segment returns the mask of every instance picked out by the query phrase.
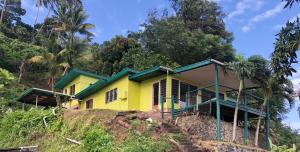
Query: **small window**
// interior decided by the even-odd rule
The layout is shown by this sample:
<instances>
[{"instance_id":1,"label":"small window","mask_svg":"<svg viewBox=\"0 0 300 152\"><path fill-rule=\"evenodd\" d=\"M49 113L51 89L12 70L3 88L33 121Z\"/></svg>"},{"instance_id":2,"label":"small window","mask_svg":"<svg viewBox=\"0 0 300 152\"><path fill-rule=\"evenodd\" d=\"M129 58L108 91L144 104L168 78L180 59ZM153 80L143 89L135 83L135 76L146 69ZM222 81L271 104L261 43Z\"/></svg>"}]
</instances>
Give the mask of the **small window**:
<instances>
[{"instance_id":1,"label":"small window","mask_svg":"<svg viewBox=\"0 0 300 152\"><path fill-rule=\"evenodd\" d=\"M64 92L62 93L67 94L67 89L64 89Z\"/></svg>"},{"instance_id":2,"label":"small window","mask_svg":"<svg viewBox=\"0 0 300 152\"><path fill-rule=\"evenodd\" d=\"M105 102L107 103L117 100L117 88L115 88L111 90L106 92Z\"/></svg>"},{"instance_id":3,"label":"small window","mask_svg":"<svg viewBox=\"0 0 300 152\"><path fill-rule=\"evenodd\" d=\"M116 87L113 91L113 100L117 100L117 89Z\"/></svg>"},{"instance_id":4,"label":"small window","mask_svg":"<svg viewBox=\"0 0 300 152\"><path fill-rule=\"evenodd\" d=\"M86 101L86 109L93 109L93 99L88 99L90 100Z\"/></svg>"},{"instance_id":5,"label":"small window","mask_svg":"<svg viewBox=\"0 0 300 152\"><path fill-rule=\"evenodd\" d=\"M71 86L70 87L70 95L74 95L75 93L75 84Z\"/></svg>"}]
</instances>

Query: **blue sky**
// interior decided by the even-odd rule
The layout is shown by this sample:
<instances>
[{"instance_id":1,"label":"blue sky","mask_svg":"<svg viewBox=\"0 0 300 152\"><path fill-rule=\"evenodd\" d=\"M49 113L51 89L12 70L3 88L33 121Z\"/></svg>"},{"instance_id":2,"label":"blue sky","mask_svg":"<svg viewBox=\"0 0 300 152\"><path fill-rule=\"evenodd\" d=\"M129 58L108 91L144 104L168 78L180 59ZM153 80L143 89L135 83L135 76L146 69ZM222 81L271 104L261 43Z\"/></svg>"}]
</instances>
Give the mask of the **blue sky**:
<instances>
[{"instance_id":1,"label":"blue sky","mask_svg":"<svg viewBox=\"0 0 300 152\"><path fill-rule=\"evenodd\" d=\"M275 34L279 32L280 28L284 25L287 20L292 20L299 16L300 18L300 5L296 4L292 9L283 9L283 3L279 0L214 0L222 7L227 16L225 19L227 29L234 34L234 39L233 44L237 53L249 56L256 54L269 58L274 48L273 44L275 40ZM140 29L139 25L147 19L147 13L152 9L158 9L160 10L166 8L170 10L170 5L168 0L83 0L85 9L89 15L89 22L93 23L96 27L92 31L95 36L94 41L99 43L110 39L116 35L126 35L127 31L136 31ZM34 4L34 0L22 0L22 4L28 13L22 18L26 23L33 24L36 13L36 8ZM296 110L299 105L298 101L296 105L287 116L285 123L296 129L300 129L300 121L299 116ZM296 66L299 72L291 78L296 89L300 89L300 66ZM47 13L47 9L41 9L41 14L38 21L41 22Z\"/></svg>"}]
</instances>

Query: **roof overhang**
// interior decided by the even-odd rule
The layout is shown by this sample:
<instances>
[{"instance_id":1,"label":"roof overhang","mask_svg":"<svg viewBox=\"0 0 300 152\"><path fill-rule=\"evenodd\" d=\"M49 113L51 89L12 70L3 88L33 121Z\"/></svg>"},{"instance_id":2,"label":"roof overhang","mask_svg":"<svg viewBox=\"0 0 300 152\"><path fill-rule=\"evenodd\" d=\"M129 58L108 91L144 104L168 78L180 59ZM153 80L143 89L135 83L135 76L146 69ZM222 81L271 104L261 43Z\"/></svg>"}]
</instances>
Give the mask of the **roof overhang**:
<instances>
[{"instance_id":1,"label":"roof overhang","mask_svg":"<svg viewBox=\"0 0 300 152\"><path fill-rule=\"evenodd\" d=\"M148 79L151 78L164 74L170 73L174 73L174 70L173 69L161 66L158 66L154 67L150 69L140 72L130 76L129 79L131 80L140 82Z\"/></svg>"},{"instance_id":2,"label":"roof overhang","mask_svg":"<svg viewBox=\"0 0 300 152\"><path fill-rule=\"evenodd\" d=\"M224 64L221 62L215 60L209 59L211 60L207 60L190 65L182 67L175 69L175 76L183 79L191 81L195 83L200 86L209 86L213 84L215 84L216 77L215 76L216 72L218 72L219 85L219 89L222 91L228 91L237 90L239 89L240 81L237 75L234 71L230 70L225 70ZM244 79L246 89L255 88L259 86L249 79ZM211 88L214 89L214 87Z\"/></svg>"},{"instance_id":3,"label":"roof overhang","mask_svg":"<svg viewBox=\"0 0 300 152\"><path fill-rule=\"evenodd\" d=\"M55 83L55 89L61 89L63 88L77 77L81 75L87 76L90 77L101 80L103 81L107 79L106 77L98 75L84 71L77 69L72 69L72 70L62 77L59 81Z\"/></svg>"},{"instance_id":4,"label":"roof overhang","mask_svg":"<svg viewBox=\"0 0 300 152\"><path fill-rule=\"evenodd\" d=\"M61 99L62 102L67 101L71 98L71 96L57 92L36 88L30 88L21 94L17 99L18 102L21 102L27 104L31 104L35 105L36 104L40 106L48 106L53 107L57 106L56 99L57 98L53 95L55 94L59 95Z\"/></svg>"},{"instance_id":5,"label":"roof overhang","mask_svg":"<svg viewBox=\"0 0 300 152\"><path fill-rule=\"evenodd\" d=\"M82 99L94 93L108 85L121 78L124 76L131 74L136 74L140 72L133 70L129 68L126 68L121 71L110 77L105 81L98 80L98 81L81 91L75 95L76 98L81 99Z\"/></svg>"}]
</instances>

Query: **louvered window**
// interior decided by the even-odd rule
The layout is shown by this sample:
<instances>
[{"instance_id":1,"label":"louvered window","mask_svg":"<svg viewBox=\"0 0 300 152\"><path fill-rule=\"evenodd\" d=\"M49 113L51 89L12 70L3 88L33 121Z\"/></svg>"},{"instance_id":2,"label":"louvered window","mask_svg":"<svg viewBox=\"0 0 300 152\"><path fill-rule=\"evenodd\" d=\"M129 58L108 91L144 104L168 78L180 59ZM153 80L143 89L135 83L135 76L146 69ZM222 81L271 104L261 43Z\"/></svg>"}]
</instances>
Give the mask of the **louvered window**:
<instances>
[{"instance_id":1,"label":"louvered window","mask_svg":"<svg viewBox=\"0 0 300 152\"><path fill-rule=\"evenodd\" d=\"M160 96L164 98L165 99L166 95L166 79L164 79L160 81ZM163 100L165 101L167 100Z\"/></svg>"}]
</instances>

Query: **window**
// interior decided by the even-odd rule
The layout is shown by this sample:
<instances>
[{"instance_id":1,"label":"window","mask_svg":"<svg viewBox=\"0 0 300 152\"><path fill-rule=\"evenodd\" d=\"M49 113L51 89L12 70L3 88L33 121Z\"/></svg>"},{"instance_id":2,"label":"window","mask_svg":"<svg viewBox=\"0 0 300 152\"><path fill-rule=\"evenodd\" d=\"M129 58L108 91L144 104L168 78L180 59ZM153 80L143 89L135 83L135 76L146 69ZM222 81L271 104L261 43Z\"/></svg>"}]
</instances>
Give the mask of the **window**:
<instances>
[{"instance_id":1,"label":"window","mask_svg":"<svg viewBox=\"0 0 300 152\"><path fill-rule=\"evenodd\" d=\"M179 95L179 80L172 79L172 87L171 94L175 99L175 103L178 103Z\"/></svg>"},{"instance_id":2,"label":"window","mask_svg":"<svg viewBox=\"0 0 300 152\"><path fill-rule=\"evenodd\" d=\"M75 93L75 84L71 86L70 87L70 95L74 95Z\"/></svg>"},{"instance_id":3,"label":"window","mask_svg":"<svg viewBox=\"0 0 300 152\"><path fill-rule=\"evenodd\" d=\"M117 89L116 87L113 91L113 100L117 100Z\"/></svg>"},{"instance_id":4,"label":"window","mask_svg":"<svg viewBox=\"0 0 300 152\"><path fill-rule=\"evenodd\" d=\"M117 93L118 95L117 91L118 93L117 88L115 88L111 90L106 92L105 101L107 103L117 100Z\"/></svg>"},{"instance_id":5,"label":"window","mask_svg":"<svg viewBox=\"0 0 300 152\"><path fill-rule=\"evenodd\" d=\"M187 100L191 103L196 103L197 99L197 95L198 93L197 88L198 90L197 86L194 86L187 83L185 83L175 79L172 79L172 87L171 91L172 97L173 95L175 99L175 103L178 103L178 99L179 100L183 102L186 102ZM187 95L187 92L189 92L189 97L185 96Z\"/></svg>"},{"instance_id":6,"label":"window","mask_svg":"<svg viewBox=\"0 0 300 152\"><path fill-rule=\"evenodd\" d=\"M166 96L166 79L164 79L160 81L160 96L163 97L164 97L164 100ZM163 101L167 102L166 101L166 100Z\"/></svg>"},{"instance_id":7,"label":"window","mask_svg":"<svg viewBox=\"0 0 300 152\"><path fill-rule=\"evenodd\" d=\"M86 101L86 109L93 109L93 99L88 99L90 100Z\"/></svg>"},{"instance_id":8,"label":"window","mask_svg":"<svg viewBox=\"0 0 300 152\"><path fill-rule=\"evenodd\" d=\"M67 89L64 89L63 93L66 94L67 94Z\"/></svg>"}]
</instances>

